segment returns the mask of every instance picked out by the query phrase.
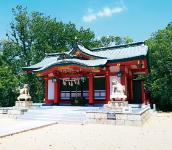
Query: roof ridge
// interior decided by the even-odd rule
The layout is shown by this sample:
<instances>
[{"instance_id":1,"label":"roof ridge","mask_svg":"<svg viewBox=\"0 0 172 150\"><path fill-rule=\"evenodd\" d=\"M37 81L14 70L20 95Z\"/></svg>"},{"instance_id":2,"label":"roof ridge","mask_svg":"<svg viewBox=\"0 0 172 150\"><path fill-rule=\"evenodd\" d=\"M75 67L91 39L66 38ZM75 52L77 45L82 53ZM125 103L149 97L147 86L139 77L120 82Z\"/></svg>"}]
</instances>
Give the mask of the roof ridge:
<instances>
[{"instance_id":1,"label":"roof ridge","mask_svg":"<svg viewBox=\"0 0 172 150\"><path fill-rule=\"evenodd\" d=\"M57 53L45 53L45 57L54 56L58 56L63 54L67 54L68 56L68 52L59 52Z\"/></svg>"},{"instance_id":2,"label":"roof ridge","mask_svg":"<svg viewBox=\"0 0 172 150\"><path fill-rule=\"evenodd\" d=\"M87 55L99 58L106 58L101 56L100 56L96 54L92 51L84 46L80 43L76 43L78 44L74 46L76 47L74 48L69 51L68 50L68 54L74 55L73 54L74 52L79 49L81 52Z\"/></svg>"},{"instance_id":3,"label":"roof ridge","mask_svg":"<svg viewBox=\"0 0 172 150\"><path fill-rule=\"evenodd\" d=\"M61 53L45 53L45 57L52 56L56 56L60 54Z\"/></svg>"},{"instance_id":4,"label":"roof ridge","mask_svg":"<svg viewBox=\"0 0 172 150\"><path fill-rule=\"evenodd\" d=\"M133 43L120 45L110 46L106 47L94 48L89 51L94 51L92 52L96 51L99 51L108 49L119 48L125 48L133 46L136 46L141 45L146 43L144 42L137 42Z\"/></svg>"}]
</instances>

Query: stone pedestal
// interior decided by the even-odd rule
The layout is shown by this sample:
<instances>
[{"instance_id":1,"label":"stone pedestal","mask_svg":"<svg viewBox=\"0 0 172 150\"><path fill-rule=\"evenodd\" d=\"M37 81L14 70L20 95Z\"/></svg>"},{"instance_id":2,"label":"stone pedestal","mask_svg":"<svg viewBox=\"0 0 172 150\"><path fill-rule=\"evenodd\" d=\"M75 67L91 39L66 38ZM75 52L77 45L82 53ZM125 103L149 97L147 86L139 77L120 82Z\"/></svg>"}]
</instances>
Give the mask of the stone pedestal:
<instances>
[{"instance_id":1,"label":"stone pedestal","mask_svg":"<svg viewBox=\"0 0 172 150\"><path fill-rule=\"evenodd\" d=\"M115 112L123 112L123 108L128 106L128 101L110 101L111 108L115 110Z\"/></svg>"},{"instance_id":2,"label":"stone pedestal","mask_svg":"<svg viewBox=\"0 0 172 150\"><path fill-rule=\"evenodd\" d=\"M15 103L15 107L22 108L30 108L32 106L33 102L31 101L16 101Z\"/></svg>"},{"instance_id":3,"label":"stone pedestal","mask_svg":"<svg viewBox=\"0 0 172 150\"><path fill-rule=\"evenodd\" d=\"M121 107L128 106L128 101L119 101L115 100L117 101L110 101L110 103L112 106L113 107Z\"/></svg>"},{"instance_id":4,"label":"stone pedestal","mask_svg":"<svg viewBox=\"0 0 172 150\"><path fill-rule=\"evenodd\" d=\"M128 105L128 101L119 101L115 100L117 101L110 101L109 104L105 105L105 108L110 110L114 110L116 112L130 112L130 109Z\"/></svg>"}]
</instances>

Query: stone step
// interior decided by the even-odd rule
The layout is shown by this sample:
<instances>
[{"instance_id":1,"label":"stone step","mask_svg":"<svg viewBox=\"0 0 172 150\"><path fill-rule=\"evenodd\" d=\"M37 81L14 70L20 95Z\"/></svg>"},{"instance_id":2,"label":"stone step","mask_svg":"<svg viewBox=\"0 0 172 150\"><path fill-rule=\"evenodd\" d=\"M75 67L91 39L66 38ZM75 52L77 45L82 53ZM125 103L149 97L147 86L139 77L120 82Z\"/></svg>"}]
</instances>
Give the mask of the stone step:
<instances>
[{"instance_id":1,"label":"stone step","mask_svg":"<svg viewBox=\"0 0 172 150\"><path fill-rule=\"evenodd\" d=\"M87 119L85 117L75 118L68 117L64 118L65 117L60 117L52 118L54 117L49 118L42 116L33 117L31 116L24 116L17 119L24 119L37 120L41 120L39 119L43 120L41 119L46 120L50 120L48 121L57 120L62 120L69 121L67 120L74 121L82 121Z\"/></svg>"},{"instance_id":2,"label":"stone step","mask_svg":"<svg viewBox=\"0 0 172 150\"><path fill-rule=\"evenodd\" d=\"M76 113L70 112L65 112L67 113L61 112L29 112L25 113L25 116L27 114L31 114L36 115L36 114L41 115L77 115L75 116L85 115L85 113L83 112Z\"/></svg>"},{"instance_id":3,"label":"stone step","mask_svg":"<svg viewBox=\"0 0 172 150\"><path fill-rule=\"evenodd\" d=\"M74 122L79 123L85 123L86 121L86 117L84 116L76 117L72 116L74 117L68 116L63 117L65 116L58 116L54 117L50 116L42 116L44 115L40 116L36 116L28 115L26 116L20 116L18 119L34 120L51 121L55 121L60 123L71 122L76 123Z\"/></svg>"},{"instance_id":4,"label":"stone step","mask_svg":"<svg viewBox=\"0 0 172 150\"><path fill-rule=\"evenodd\" d=\"M86 116L84 115L77 116L73 115L75 116L69 115L58 115L54 116L48 115L34 115L26 114L28 115L19 116L19 119L21 117L25 118L23 117L31 117L35 118L39 117L50 118L59 118L59 117L63 118L61 117L66 118L74 118L72 119L78 118L82 118Z\"/></svg>"},{"instance_id":5,"label":"stone step","mask_svg":"<svg viewBox=\"0 0 172 150\"><path fill-rule=\"evenodd\" d=\"M45 110L41 110L37 109L38 110L31 110L33 109L30 110L23 115L19 116L18 115L18 119L35 120L52 121L54 121L60 123L68 123L66 122L80 123L82 124L86 122L86 113L84 112L76 112L70 111L64 112L66 111L60 111L56 109Z\"/></svg>"}]
</instances>

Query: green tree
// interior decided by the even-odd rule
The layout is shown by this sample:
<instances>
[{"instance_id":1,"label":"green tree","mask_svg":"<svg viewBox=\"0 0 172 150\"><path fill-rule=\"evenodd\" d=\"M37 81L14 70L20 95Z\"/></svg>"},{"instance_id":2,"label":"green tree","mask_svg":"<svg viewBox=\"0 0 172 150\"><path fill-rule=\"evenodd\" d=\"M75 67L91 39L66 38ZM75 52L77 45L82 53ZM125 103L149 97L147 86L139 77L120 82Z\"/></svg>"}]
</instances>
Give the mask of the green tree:
<instances>
[{"instance_id":1,"label":"green tree","mask_svg":"<svg viewBox=\"0 0 172 150\"><path fill-rule=\"evenodd\" d=\"M36 76L31 74L27 75L22 71L22 67L31 65L36 63L40 61L44 58L46 52L47 53L64 52L70 48L74 45L76 41L76 37L87 47L92 47L96 45L95 36L93 32L88 29L81 28L77 29L75 25L71 23L63 24L65 23L60 22L53 18L46 16L41 13L37 12L28 13L26 8L19 5L14 9L12 11L14 17L14 21L10 23L11 27L11 31L7 34L8 40L2 41L3 59L6 63L11 69L11 73L9 77L15 77L21 82L20 85L25 83L29 83L30 89L30 93L32 97L34 102L41 102L44 96L43 93L44 88L42 79L41 82Z\"/></svg>"},{"instance_id":2,"label":"green tree","mask_svg":"<svg viewBox=\"0 0 172 150\"><path fill-rule=\"evenodd\" d=\"M116 36L102 36L98 42L100 47L101 46L106 47L114 45L129 44L133 42L132 38L131 38L128 36L124 37Z\"/></svg>"},{"instance_id":3,"label":"green tree","mask_svg":"<svg viewBox=\"0 0 172 150\"><path fill-rule=\"evenodd\" d=\"M147 79L147 84L148 88L150 88L152 96L152 97L157 105L158 108L164 110L172 110L172 23L171 23L164 29L160 30L152 35L152 37L148 40L146 42L149 47L149 56L150 70L150 74Z\"/></svg>"},{"instance_id":4,"label":"green tree","mask_svg":"<svg viewBox=\"0 0 172 150\"><path fill-rule=\"evenodd\" d=\"M14 104L14 99L18 98L17 97L17 93L18 81L17 77L13 75L11 67L6 64L3 60L1 53L0 56L0 106L13 106Z\"/></svg>"}]
</instances>

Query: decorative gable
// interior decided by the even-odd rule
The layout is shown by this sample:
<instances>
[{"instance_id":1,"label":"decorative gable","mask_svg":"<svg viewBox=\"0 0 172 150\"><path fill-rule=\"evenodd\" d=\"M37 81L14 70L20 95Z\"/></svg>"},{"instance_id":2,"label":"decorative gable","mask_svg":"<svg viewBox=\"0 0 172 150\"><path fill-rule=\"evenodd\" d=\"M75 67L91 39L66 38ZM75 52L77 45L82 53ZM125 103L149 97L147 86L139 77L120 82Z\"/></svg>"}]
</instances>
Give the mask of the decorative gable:
<instances>
[{"instance_id":1,"label":"decorative gable","mask_svg":"<svg viewBox=\"0 0 172 150\"><path fill-rule=\"evenodd\" d=\"M83 46L81 45L76 45L78 46L74 46L76 47L72 49L69 54L73 55L80 59L85 60L91 60L100 59L104 59L106 58L98 55L97 55L93 52L87 49Z\"/></svg>"},{"instance_id":2,"label":"decorative gable","mask_svg":"<svg viewBox=\"0 0 172 150\"><path fill-rule=\"evenodd\" d=\"M73 55L80 59L85 60L91 60L96 59L94 57L82 52L81 50L77 49L78 50L74 51Z\"/></svg>"}]
</instances>

